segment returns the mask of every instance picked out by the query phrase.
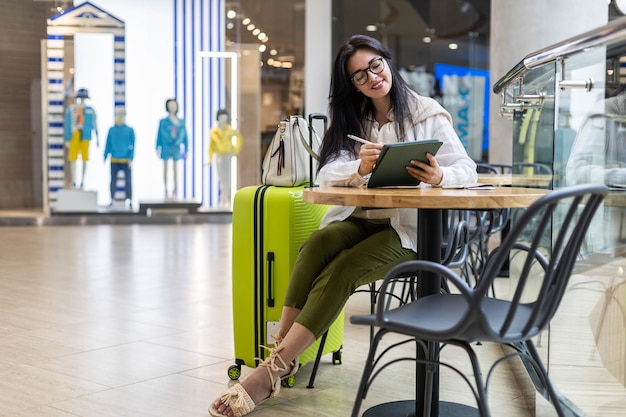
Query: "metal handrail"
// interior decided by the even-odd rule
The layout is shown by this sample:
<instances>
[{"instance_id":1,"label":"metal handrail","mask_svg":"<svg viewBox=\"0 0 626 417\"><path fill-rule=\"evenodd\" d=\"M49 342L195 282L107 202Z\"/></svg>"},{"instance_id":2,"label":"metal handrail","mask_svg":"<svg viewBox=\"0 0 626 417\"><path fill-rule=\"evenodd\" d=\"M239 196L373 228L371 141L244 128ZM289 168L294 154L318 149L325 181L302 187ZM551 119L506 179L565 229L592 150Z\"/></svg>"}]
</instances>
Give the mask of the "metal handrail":
<instances>
[{"instance_id":1,"label":"metal handrail","mask_svg":"<svg viewBox=\"0 0 626 417\"><path fill-rule=\"evenodd\" d=\"M626 39L626 17L618 19L614 20L606 25L597 28L573 37L532 53L528 55L508 72L507 74L496 82L493 87L493 92L498 95L507 85L518 79L530 70L582 51L586 49L603 45L607 46Z\"/></svg>"}]
</instances>

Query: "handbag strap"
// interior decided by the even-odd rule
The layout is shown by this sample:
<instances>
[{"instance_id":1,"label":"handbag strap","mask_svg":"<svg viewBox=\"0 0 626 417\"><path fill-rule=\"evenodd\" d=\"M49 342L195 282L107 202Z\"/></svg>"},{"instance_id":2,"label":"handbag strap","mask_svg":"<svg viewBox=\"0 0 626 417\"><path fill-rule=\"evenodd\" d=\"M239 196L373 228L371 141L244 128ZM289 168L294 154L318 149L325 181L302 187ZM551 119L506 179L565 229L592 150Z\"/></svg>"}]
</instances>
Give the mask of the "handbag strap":
<instances>
[{"instance_id":1,"label":"handbag strap","mask_svg":"<svg viewBox=\"0 0 626 417\"><path fill-rule=\"evenodd\" d=\"M293 124L297 126L296 129L298 131L298 135L302 144L306 150L315 160L319 161L319 156L311 147L307 142L300 128L300 122L302 121L306 126L306 121L300 117L295 117ZM313 131L318 143L320 142L319 137L316 130L313 127Z\"/></svg>"}]
</instances>

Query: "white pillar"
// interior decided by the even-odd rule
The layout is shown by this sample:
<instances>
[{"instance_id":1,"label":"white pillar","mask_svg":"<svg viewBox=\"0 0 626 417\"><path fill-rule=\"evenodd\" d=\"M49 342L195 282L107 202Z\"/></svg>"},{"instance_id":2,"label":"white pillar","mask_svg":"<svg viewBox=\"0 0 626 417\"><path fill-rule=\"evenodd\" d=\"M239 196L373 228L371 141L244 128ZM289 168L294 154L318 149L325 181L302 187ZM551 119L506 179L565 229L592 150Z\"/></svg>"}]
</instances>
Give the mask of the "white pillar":
<instances>
[{"instance_id":1,"label":"white pillar","mask_svg":"<svg viewBox=\"0 0 626 417\"><path fill-rule=\"evenodd\" d=\"M332 0L306 0L305 27L305 110L307 114L314 113L328 114L328 96L333 60L335 51L332 51Z\"/></svg>"}]
</instances>

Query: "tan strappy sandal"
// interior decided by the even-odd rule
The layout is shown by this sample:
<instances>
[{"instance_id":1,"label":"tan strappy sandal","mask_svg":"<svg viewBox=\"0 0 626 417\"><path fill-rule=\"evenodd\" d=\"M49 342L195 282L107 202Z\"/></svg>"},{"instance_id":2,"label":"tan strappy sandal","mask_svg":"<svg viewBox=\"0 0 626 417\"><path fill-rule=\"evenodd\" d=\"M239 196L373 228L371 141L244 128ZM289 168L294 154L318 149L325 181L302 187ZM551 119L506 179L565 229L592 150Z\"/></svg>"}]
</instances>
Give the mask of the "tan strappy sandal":
<instances>
[{"instance_id":1,"label":"tan strappy sandal","mask_svg":"<svg viewBox=\"0 0 626 417\"><path fill-rule=\"evenodd\" d=\"M254 402L245 390L241 384L237 383L226 391L225 391L220 394L220 401L225 405L231 408L235 417L240 417L250 413L256 406ZM218 417L226 417L226 415L219 412L212 403L208 410L208 411L211 416Z\"/></svg>"},{"instance_id":2,"label":"tan strappy sandal","mask_svg":"<svg viewBox=\"0 0 626 417\"><path fill-rule=\"evenodd\" d=\"M220 394L220 401L231 409L235 417L241 417L246 415L253 411L256 405L249 395L239 382L232 387ZM270 355L258 365L267 369L271 382L272 390L266 399L273 398L279 393L281 386L281 380L285 377L274 379L274 373L281 373L286 371L288 365L282 358L278 353L284 348L280 346L269 349ZM218 417L227 417L221 413L211 404L208 411L211 416ZM293 375L297 370L297 359L289 364L292 368L289 374Z\"/></svg>"}]
</instances>

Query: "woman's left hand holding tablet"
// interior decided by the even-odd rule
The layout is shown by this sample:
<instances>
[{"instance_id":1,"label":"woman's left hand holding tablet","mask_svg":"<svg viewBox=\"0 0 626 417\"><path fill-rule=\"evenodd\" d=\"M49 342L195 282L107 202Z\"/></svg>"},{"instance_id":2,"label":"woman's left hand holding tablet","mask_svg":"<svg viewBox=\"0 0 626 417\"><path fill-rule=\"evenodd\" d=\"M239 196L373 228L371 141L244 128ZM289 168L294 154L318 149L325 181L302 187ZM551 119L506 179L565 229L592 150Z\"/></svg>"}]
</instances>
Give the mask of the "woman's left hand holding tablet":
<instances>
[{"instance_id":1,"label":"woman's left hand holding tablet","mask_svg":"<svg viewBox=\"0 0 626 417\"><path fill-rule=\"evenodd\" d=\"M426 164L417 160L412 160L410 161L413 166L407 166L407 170L411 176L421 181L435 186L441 184L443 177L443 172L436 159L430 152L427 156L430 164Z\"/></svg>"}]
</instances>

